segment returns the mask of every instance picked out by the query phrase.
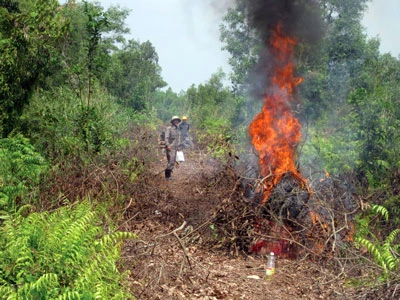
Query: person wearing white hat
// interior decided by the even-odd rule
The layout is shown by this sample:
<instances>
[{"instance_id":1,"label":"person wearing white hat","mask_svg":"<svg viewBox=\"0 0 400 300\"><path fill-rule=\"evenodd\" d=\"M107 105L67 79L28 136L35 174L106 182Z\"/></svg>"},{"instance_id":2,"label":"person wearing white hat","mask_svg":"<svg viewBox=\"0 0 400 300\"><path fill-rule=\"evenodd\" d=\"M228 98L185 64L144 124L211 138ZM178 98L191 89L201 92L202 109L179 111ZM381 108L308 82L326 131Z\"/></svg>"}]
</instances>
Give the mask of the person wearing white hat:
<instances>
[{"instance_id":1,"label":"person wearing white hat","mask_svg":"<svg viewBox=\"0 0 400 300\"><path fill-rule=\"evenodd\" d=\"M165 178L170 181L171 178L171 174L173 170L175 164L176 158L176 153L181 147L181 132L178 126L181 120L178 116L173 116L171 119L171 126L168 126L166 131L165 138L166 150L166 154L168 162L167 168L165 170Z\"/></svg>"}]
</instances>

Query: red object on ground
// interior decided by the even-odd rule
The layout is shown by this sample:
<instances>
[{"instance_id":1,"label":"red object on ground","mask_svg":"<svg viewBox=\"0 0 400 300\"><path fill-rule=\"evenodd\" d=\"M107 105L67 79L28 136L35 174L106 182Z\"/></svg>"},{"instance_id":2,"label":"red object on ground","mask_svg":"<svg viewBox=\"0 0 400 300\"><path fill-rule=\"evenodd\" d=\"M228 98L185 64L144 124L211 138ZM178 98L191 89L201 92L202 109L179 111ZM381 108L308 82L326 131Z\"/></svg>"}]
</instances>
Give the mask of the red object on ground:
<instances>
[{"instance_id":1,"label":"red object on ground","mask_svg":"<svg viewBox=\"0 0 400 300\"><path fill-rule=\"evenodd\" d=\"M250 245L249 250L250 253L265 255L269 254L270 252L274 252L275 256L279 258L284 258L288 259L296 257L295 250L293 246L290 242L291 237L290 232L290 228L284 226L273 222L269 222L270 228L266 229L266 232L258 232L264 235L269 237L267 238L258 240L254 243Z\"/></svg>"}]
</instances>

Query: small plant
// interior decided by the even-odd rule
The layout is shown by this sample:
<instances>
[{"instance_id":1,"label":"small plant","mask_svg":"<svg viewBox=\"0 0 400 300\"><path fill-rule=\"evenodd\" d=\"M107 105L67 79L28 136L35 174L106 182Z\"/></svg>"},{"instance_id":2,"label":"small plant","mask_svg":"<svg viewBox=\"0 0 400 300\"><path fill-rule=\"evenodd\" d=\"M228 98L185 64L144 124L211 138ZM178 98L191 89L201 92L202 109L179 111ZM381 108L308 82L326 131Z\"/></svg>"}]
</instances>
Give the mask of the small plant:
<instances>
[{"instance_id":1,"label":"small plant","mask_svg":"<svg viewBox=\"0 0 400 300\"><path fill-rule=\"evenodd\" d=\"M99 219L92 206L87 200L73 207L69 206L63 207L52 213L33 213L25 217L17 214L4 221L3 227L0 233L0 299L133 299L125 284L127 274L119 272L115 264L120 256L120 246L125 239L136 237L132 233L124 232L116 232L104 235L101 227L97 224Z\"/></svg>"},{"instance_id":2,"label":"small plant","mask_svg":"<svg viewBox=\"0 0 400 300\"><path fill-rule=\"evenodd\" d=\"M215 240L216 239L218 238L218 234L214 224L212 224L211 223L210 228L212 232L212 236Z\"/></svg>"},{"instance_id":3,"label":"small plant","mask_svg":"<svg viewBox=\"0 0 400 300\"><path fill-rule=\"evenodd\" d=\"M21 135L10 138L0 139L0 210L4 210L1 216L5 214L15 212L18 206L16 202L19 198L22 203L24 198L26 202L21 204L27 204L35 195L36 188L40 180L42 174L47 170L48 166L46 161L34 148L30 143L29 140Z\"/></svg>"},{"instance_id":4,"label":"small plant","mask_svg":"<svg viewBox=\"0 0 400 300\"><path fill-rule=\"evenodd\" d=\"M387 209L383 206L373 204L370 209L371 214L369 214L358 220L358 227L357 234L355 241L358 246L364 246L377 264L383 268L385 278L389 277L389 272L399 269L400 263L400 244L396 239L400 234L400 229L395 229L381 242L376 235L370 231L370 227L371 217L375 217L378 216L382 218L387 222L389 218L389 214Z\"/></svg>"},{"instance_id":5,"label":"small plant","mask_svg":"<svg viewBox=\"0 0 400 300\"><path fill-rule=\"evenodd\" d=\"M233 144L232 146L233 139L231 130L222 122L218 120L214 120L206 123L207 128L203 134L198 134L198 143L206 146L207 150L211 155L212 157L221 159L225 159L228 155L228 153L233 152Z\"/></svg>"}]
</instances>

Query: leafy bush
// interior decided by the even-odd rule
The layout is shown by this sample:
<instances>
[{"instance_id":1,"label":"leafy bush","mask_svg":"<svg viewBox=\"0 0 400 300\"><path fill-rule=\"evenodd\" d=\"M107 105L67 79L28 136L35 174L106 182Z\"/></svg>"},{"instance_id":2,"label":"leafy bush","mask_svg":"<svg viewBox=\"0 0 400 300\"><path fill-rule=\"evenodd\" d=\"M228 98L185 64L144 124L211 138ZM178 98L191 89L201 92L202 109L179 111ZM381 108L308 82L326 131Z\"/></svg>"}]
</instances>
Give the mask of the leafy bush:
<instances>
[{"instance_id":1,"label":"leafy bush","mask_svg":"<svg viewBox=\"0 0 400 300\"><path fill-rule=\"evenodd\" d=\"M99 109L95 107L82 106L80 111L75 118L75 127L76 129L75 133L83 142L87 151L95 153L100 153L102 148L111 140L111 132L106 130L106 120L101 117Z\"/></svg>"},{"instance_id":2,"label":"leafy bush","mask_svg":"<svg viewBox=\"0 0 400 300\"><path fill-rule=\"evenodd\" d=\"M89 201L85 201L72 208L71 206L63 207L52 213L33 213L25 218L20 215L16 215L5 222L0 234L0 299L7 299L133 299L124 285L128 273L120 273L116 267L116 263L120 255L119 250L123 240L134 237L133 233L123 232L117 232L104 235L101 227L97 225L98 217Z\"/></svg>"},{"instance_id":3,"label":"leafy bush","mask_svg":"<svg viewBox=\"0 0 400 300\"><path fill-rule=\"evenodd\" d=\"M198 133L198 143L206 148L213 157L224 158L229 153L227 152L232 152L233 147L231 141L232 143L232 134L230 129L224 121L220 119L217 119L212 121L211 120L205 123L206 130L202 131L205 133Z\"/></svg>"},{"instance_id":4,"label":"leafy bush","mask_svg":"<svg viewBox=\"0 0 400 300\"><path fill-rule=\"evenodd\" d=\"M381 241L376 234L373 233L371 229L371 224L375 218L376 221L380 217L387 221L389 220L389 214L387 209L383 206L373 204L368 213L357 220L358 222L355 239L356 245L365 247L369 253L373 256L375 262L383 268L383 278L386 278L390 276L389 272L398 270L400 266L400 241L396 238L400 237L400 229L396 229L392 231Z\"/></svg>"},{"instance_id":5,"label":"leafy bush","mask_svg":"<svg viewBox=\"0 0 400 300\"><path fill-rule=\"evenodd\" d=\"M16 210L17 206L16 201L20 199L21 204L27 204L29 200L34 199L36 191L36 187L40 180L42 174L47 170L48 166L44 158L38 153L36 151L27 138L25 138L21 135L17 135L16 137L10 138L0 139L0 210L6 211L6 214Z\"/></svg>"},{"instance_id":6,"label":"leafy bush","mask_svg":"<svg viewBox=\"0 0 400 300\"><path fill-rule=\"evenodd\" d=\"M19 130L29 137L32 143L42 155L46 156L51 161L60 161L64 159L70 160L71 157L81 157L95 153L100 153L118 146L121 133L127 130L128 125L136 115L132 117L132 113L129 109L123 108L115 103L115 99L97 90L92 96L90 107L86 106L70 89L64 87L42 92L34 95L29 105L21 118L21 122ZM62 99L62 101L54 101L54 99Z\"/></svg>"},{"instance_id":7,"label":"leafy bush","mask_svg":"<svg viewBox=\"0 0 400 300\"><path fill-rule=\"evenodd\" d=\"M314 168L325 170L332 174L340 174L348 172L354 169L359 161L357 149L358 145L356 140L351 138L351 133L345 132L335 132L334 135L327 129L322 129L324 130L310 128L305 136L306 140L304 144L301 148L301 164L304 166L311 166Z\"/></svg>"}]
</instances>

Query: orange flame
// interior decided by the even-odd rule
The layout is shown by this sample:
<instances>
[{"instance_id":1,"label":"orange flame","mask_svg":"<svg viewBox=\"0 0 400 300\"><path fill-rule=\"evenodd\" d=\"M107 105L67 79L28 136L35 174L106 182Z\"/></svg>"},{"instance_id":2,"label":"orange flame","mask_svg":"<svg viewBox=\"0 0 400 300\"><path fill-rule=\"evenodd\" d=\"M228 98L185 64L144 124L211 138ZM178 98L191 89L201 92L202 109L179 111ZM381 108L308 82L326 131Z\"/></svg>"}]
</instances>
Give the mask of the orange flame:
<instances>
[{"instance_id":1,"label":"orange flame","mask_svg":"<svg viewBox=\"0 0 400 300\"><path fill-rule=\"evenodd\" d=\"M264 182L265 189L262 204L266 202L274 187L286 173L291 172L293 175L303 186L307 184L306 180L302 177L295 164L296 158L295 150L301 139L301 125L298 119L293 116L290 106L294 99L293 94L296 86L302 82L303 78L296 78L293 73L294 69L293 59L294 55L294 48L297 44L297 40L284 35L279 25L278 25L271 38L271 50L275 57L279 63L272 79L272 84L265 96L262 110L254 119L250 125L249 129L252 139L252 143L260 156L259 162L261 175L265 177Z\"/></svg>"}]
</instances>

